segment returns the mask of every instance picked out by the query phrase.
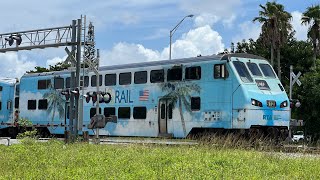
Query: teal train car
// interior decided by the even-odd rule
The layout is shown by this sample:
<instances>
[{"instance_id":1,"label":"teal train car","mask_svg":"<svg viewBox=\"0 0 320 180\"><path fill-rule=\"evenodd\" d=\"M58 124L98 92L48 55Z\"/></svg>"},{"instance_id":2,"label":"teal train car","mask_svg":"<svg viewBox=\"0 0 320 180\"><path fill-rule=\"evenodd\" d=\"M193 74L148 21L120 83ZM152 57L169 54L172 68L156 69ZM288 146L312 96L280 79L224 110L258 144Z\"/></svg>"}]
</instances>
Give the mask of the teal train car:
<instances>
[{"instance_id":1,"label":"teal train car","mask_svg":"<svg viewBox=\"0 0 320 180\"><path fill-rule=\"evenodd\" d=\"M99 112L107 116L117 116L117 123L108 122L104 128L100 129L99 134L109 136L132 136L155 137L168 136L178 138L184 138L191 134L199 132L221 130L246 132L250 135L262 133L287 136L290 116L289 100L283 86L267 60L258 56L247 54L218 54L220 55L205 56L171 60L157 61L101 67L99 69L99 88L101 93L110 95L111 99L100 104ZM65 130L69 129L69 98L60 92L73 91L70 87L70 71L66 71L26 74L20 79L19 108L19 116L31 120L34 126L51 134L63 135ZM90 120L96 113L96 106L92 98L85 98L86 95L95 95L97 86L96 75L86 69L82 71L80 91L80 104L84 109L78 113L84 117L80 124L79 134L86 130L92 135L96 132L87 128Z\"/></svg>"}]
</instances>

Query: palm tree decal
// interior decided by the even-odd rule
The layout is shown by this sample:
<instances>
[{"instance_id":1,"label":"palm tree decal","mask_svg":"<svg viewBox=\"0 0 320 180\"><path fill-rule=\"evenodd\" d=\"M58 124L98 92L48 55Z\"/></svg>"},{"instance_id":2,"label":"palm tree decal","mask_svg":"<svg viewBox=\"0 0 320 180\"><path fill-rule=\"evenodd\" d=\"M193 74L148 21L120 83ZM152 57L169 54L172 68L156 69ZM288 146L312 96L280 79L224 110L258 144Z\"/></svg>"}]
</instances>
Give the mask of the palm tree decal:
<instances>
[{"instance_id":1,"label":"palm tree decal","mask_svg":"<svg viewBox=\"0 0 320 180\"><path fill-rule=\"evenodd\" d=\"M308 33L307 35L309 39L311 39L313 46L313 54L314 66L316 65L315 60L316 62L317 50L320 43L320 5L316 5L318 6L312 6L307 8L307 9L303 14L302 19L301 17L302 24L308 25L312 25L309 28Z\"/></svg>"},{"instance_id":2,"label":"palm tree decal","mask_svg":"<svg viewBox=\"0 0 320 180\"><path fill-rule=\"evenodd\" d=\"M60 120L61 119L63 119L65 110L64 105L65 107L65 101L62 97L60 93L51 86L50 89L50 91L45 93L43 96L43 98L48 100L48 105L47 112L48 114L52 114L52 122L54 119L56 111L58 112Z\"/></svg>"},{"instance_id":3,"label":"palm tree decal","mask_svg":"<svg viewBox=\"0 0 320 180\"><path fill-rule=\"evenodd\" d=\"M261 23L262 23L262 31L261 33L266 46L270 45L271 51L271 65L274 66L274 51L276 48L277 52L277 62L278 76L281 81L281 77L280 54L280 49L287 41L289 32L292 30L292 26L289 21L293 17L288 12L284 10L284 6L282 4L278 4L275 2L267 2L265 6L264 6L260 4L261 9L263 9L259 11L259 16L254 18L253 22L257 21Z\"/></svg>"},{"instance_id":4,"label":"palm tree decal","mask_svg":"<svg viewBox=\"0 0 320 180\"><path fill-rule=\"evenodd\" d=\"M187 112L191 113L191 101L190 103L191 95L189 95L193 92L200 93L200 88L201 87L194 83L180 82L169 82L161 84L161 88L163 92L167 92L167 94L162 98L168 99L169 104L173 104L172 105L173 110L175 106L178 102L179 109L184 135L186 135L186 129L185 122L182 109L182 104L186 108Z\"/></svg>"}]
</instances>

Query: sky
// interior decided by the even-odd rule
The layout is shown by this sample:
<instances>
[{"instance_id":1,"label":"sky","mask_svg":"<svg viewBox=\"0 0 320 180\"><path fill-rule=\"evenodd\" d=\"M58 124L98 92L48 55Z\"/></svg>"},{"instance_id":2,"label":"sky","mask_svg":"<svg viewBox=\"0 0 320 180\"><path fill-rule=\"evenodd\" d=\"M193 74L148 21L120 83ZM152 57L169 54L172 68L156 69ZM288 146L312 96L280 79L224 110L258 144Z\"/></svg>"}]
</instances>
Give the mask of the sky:
<instances>
[{"instance_id":1,"label":"sky","mask_svg":"<svg viewBox=\"0 0 320 180\"><path fill-rule=\"evenodd\" d=\"M216 54L230 47L231 42L235 43L245 39L257 39L259 35L261 26L258 22L253 23L252 19L257 16L260 9L259 4L265 5L267 1L263 0L150 0L96 0L92 1L70 0L57 0L53 1L31 0L26 1L18 0L1 0L1 18L0 34L12 32L58 27L70 25L72 20L79 19L82 15L86 15L87 23L91 21L95 28L95 34L96 48L100 49L101 56L100 61L100 66L162 60L169 59L169 32L186 16L192 14L192 18L186 18L180 25L172 37L172 59L192 57L199 55L209 55ZM63 48L51 48L26 51L0 53L0 77L20 78L25 72L32 69L36 66L48 67L66 59L66 54ZM306 40L308 27L301 24L301 16L308 6L319 4L319 0L278 0L276 2L284 5L286 11L292 14L292 24L298 40Z\"/></svg>"}]
</instances>

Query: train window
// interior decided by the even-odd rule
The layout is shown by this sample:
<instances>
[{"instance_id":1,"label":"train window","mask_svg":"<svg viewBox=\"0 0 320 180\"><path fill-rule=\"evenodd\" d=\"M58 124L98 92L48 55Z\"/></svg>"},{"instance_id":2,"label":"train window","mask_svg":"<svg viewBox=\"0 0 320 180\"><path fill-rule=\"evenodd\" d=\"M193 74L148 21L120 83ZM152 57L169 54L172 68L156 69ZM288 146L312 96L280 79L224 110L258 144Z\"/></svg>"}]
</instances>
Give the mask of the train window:
<instances>
[{"instance_id":1,"label":"train window","mask_svg":"<svg viewBox=\"0 0 320 180\"><path fill-rule=\"evenodd\" d=\"M8 110L12 109L12 101L10 100L8 101L7 102L7 108Z\"/></svg>"},{"instance_id":2,"label":"train window","mask_svg":"<svg viewBox=\"0 0 320 180\"><path fill-rule=\"evenodd\" d=\"M233 64L236 69L237 73L238 71L238 75L239 75L241 80L246 83L249 82L253 82L253 80L249 73L249 72L244 63L239 61L233 61Z\"/></svg>"},{"instance_id":3,"label":"train window","mask_svg":"<svg viewBox=\"0 0 320 180\"><path fill-rule=\"evenodd\" d=\"M200 97L191 97L191 110L194 111L200 110L201 105L201 101Z\"/></svg>"},{"instance_id":4,"label":"train window","mask_svg":"<svg viewBox=\"0 0 320 180\"><path fill-rule=\"evenodd\" d=\"M165 110L165 104L161 104L160 113L160 115L161 119L165 119L165 115L166 111L165 113L166 108Z\"/></svg>"},{"instance_id":5,"label":"train window","mask_svg":"<svg viewBox=\"0 0 320 180\"><path fill-rule=\"evenodd\" d=\"M130 119L130 107L119 107L118 110L118 118L129 119Z\"/></svg>"},{"instance_id":6,"label":"train window","mask_svg":"<svg viewBox=\"0 0 320 180\"><path fill-rule=\"evenodd\" d=\"M97 85L97 83L96 80L97 82L96 75L92 75L91 78L91 87L96 87ZM102 75L99 75L99 86L102 86Z\"/></svg>"},{"instance_id":7,"label":"train window","mask_svg":"<svg viewBox=\"0 0 320 180\"><path fill-rule=\"evenodd\" d=\"M259 64L260 67L264 75L264 76L274 78L276 78L276 76L273 71L271 66L267 64Z\"/></svg>"},{"instance_id":8,"label":"train window","mask_svg":"<svg viewBox=\"0 0 320 180\"><path fill-rule=\"evenodd\" d=\"M164 82L164 70L162 69L160 70L152 70L150 73L150 81L151 83Z\"/></svg>"},{"instance_id":9,"label":"train window","mask_svg":"<svg viewBox=\"0 0 320 180\"><path fill-rule=\"evenodd\" d=\"M19 97L15 97L15 104L14 106L17 110L19 107Z\"/></svg>"},{"instance_id":10,"label":"train window","mask_svg":"<svg viewBox=\"0 0 320 180\"><path fill-rule=\"evenodd\" d=\"M18 96L19 96L20 92L20 85L18 83L15 88L15 95Z\"/></svg>"},{"instance_id":11,"label":"train window","mask_svg":"<svg viewBox=\"0 0 320 180\"><path fill-rule=\"evenodd\" d=\"M70 88L71 86L71 80L70 82L71 78L69 77L67 77L66 80L66 88ZM77 78L74 78L74 84L76 79Z\"/></svg>"},{"instance_id":12,"label":"train window","mask_svg":"<svg viewBox=\"0 0 320 180\"><path fill-rule=\"evenodd\" d=\"M119 84L122 85L126 85L131 84L131 72L127 72L129 73L120 73L119 76Z\"/></svg>"},{"instance_id":13,"label":"train window","mask_svg":"<svg viewBox=\"0 0 320 180\"><path fill-rule=\"evenodd\" d=\"M28 110L35 110L36 108L36 100L28 100Z\"/></svg>"},{"instance_id":14,"label":"train window","mask_svg":"<svg viewBox=\"0 0 320 180\"><path fill-rule=\"evenodd\" d=\"M59 77L55 77L54 80L54 89L63 89L64 87L64 78Z\"/></svg>"},{"instance_id":15,"label":"train window","mask_svg":"<svg viewBox=\"0 0 320 180\"><path fill-rule=\"evenodd\" d=\"M134 83L137 84L143 84L147 82L147 71L138 71L140 72L135 72L134 77Z\"/></svg>"},{"instance_id":16,"label":"train window","mask_svg":"<svg viewBox=\"0 0 320 180\"><path fill-rule=\"evenodd\" d=\"M80 78L80 86L84 87L88 87L89 85L89 76L82 76ZM84 77L84 79L82 78Z\"/></svg>"},{"instance_id":17,"label":"train window","mask_svg":"<svg viewBox=\"0 0 320 180\"><path fill-rule=\"evenodd\" d=\"M246 63L249 69L252 74L252 75L257 76L262 76L262 74L256 63L246 62L248 63Z\"/></svg>"},{"instance_id":18,"label":"train window","mask_svg":"<svg viewBox=\"0 0 320 180\"><path fill-rule=\"evenodd\" d=\"M0 91L2 91L3 87L1 85L0 87Z\"/></svg>"},{"instance_id":19,"label":"train window","mask_svg":"<svg viewBox=\"0 0 320 180\"><path fill-rule=\"evenodd\" d=\"M0 110L2 110L2 102L0 100Z\"/></svg>"},{"instance_id":20,"label":"train window","mask_svg":"<svg viewBox=\"0 0 320 180\"><path fill-rule=\"evenodd\" d=\"M225 64L217 64L215 65L214 66L214 78L217 79L223 79L228 78L229 74L225 66Z\"/></svg>"},{"instance_id":21,"label":"train window","mask_svg":"<svg viewBox=\"0 0 320 180\"><path fill-rule=\"evenodd\" d=\"M107 107L105 108L104 109L104 116L106 117L110 117L110 115L115 115L115 108L113 107Z\"/></svg>"},{"instance_id":22,"label":"train window","mask_svg":"<svg viewBox=\"0 0 320 180\"><path fill-rule=\"evenodd\" d=\"M181 81L182 79L182 68L180 67L175 67L177 68L168 69L167 73L168 71L167 77L167 81Z\"/></svg>"},{"instance_id":23,"label":"train window","mask_svg":"<svg viewBox=\"0 0 320 180\"><path fill-rule=\"evenodd\" d=\"M134 107L133 110L133 118L136 119L146 119L146 111L147 113L146 107Z\"/></svg>"},{"instance_id":24,"label":"train window","mask_svg":"<svg viewBox=\"0 0 320 180\"><path fill-rule=\"evenodd\" d=\"M171 102L168 106L168 118L171 119L172 119L173 110L173 106Z\"/></svg>"},{"instance_id":25,"label":"train window","mask_svg":"<svg viewBox=\"0 0 320 180\"><path fill-rule=\"evenodd\" d=\"M48 106L48 102L47 99L40 99L38 103L38 109L45 110L46 110Z\"/></svg>"},{"instance_id":26,"label":"train window","mask_svg":"<svg viewBox=\"0 0 320 180\"><path fill-rule=\"evenodd\" d=\"M105 86L111 86L116 85L116 74L106 74L105 77Z\"/></svg>"},{"instance_id":27,"label":"train window","mask_svg":"<svg viewBox=\"0 0 320 180\"><path fill-rule=\"evenodd\" d=\"M197 80L201 79L201 67L199 66L195 66L197 67L187 67L185 70L185 79L190 80Z\"/></svg>"},{"instance_id":28,"label":"train window","mask_svg":"<svg viewBox=\"0 0 320 180\"><path fill-rule=\"evenodd\" d=\"M38 80L38 89L48 89L50 87L51 81L50 79L45 79L47 80Z\"/></svg>"},{"instance_id":29,"label":"train window","mask_svg":"<svg viewBox=\"0 0 320 180\"><path fill-rule=\"evenodd\" d=\"M96 116L96 108L91 108L90 111L90 120L95 114ZM99 114L101 114L101 108L99 108Z\"/></svg>"}]
</instances>

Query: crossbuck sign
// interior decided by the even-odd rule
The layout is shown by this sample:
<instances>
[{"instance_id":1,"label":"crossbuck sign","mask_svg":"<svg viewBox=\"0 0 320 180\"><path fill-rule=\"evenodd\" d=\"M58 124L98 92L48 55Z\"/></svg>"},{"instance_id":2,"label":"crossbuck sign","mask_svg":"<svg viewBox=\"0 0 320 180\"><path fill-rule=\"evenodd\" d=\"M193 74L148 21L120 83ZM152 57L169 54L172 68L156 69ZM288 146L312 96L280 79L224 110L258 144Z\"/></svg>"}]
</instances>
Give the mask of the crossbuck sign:
<instances>
[{"instance_id":1,"label":"crossbuck sign","mask_svg":"<svg viewBox=\"0 0 320 180\"><path fill-rule=\"evenodd\" d=\"M292 99L292 88L295 83L297 83L298 86L301 86L301 83L299 79L297 79L301 76L301 72L299 71L297 75L293 72L293 68L294 67L290 66L290 92L289 97L291 101Z\"/></svg>"}]
</instances>

